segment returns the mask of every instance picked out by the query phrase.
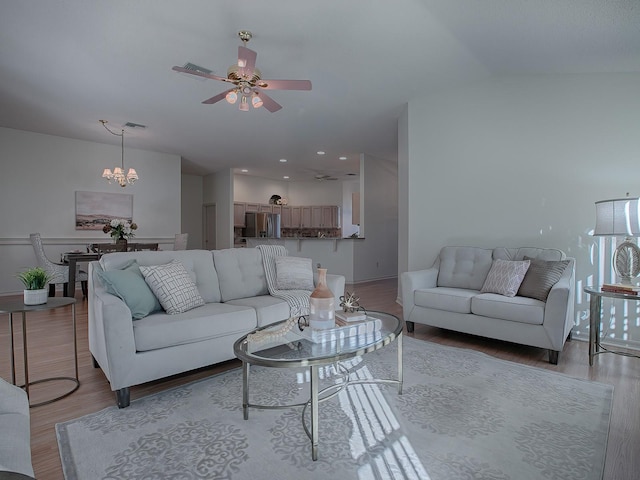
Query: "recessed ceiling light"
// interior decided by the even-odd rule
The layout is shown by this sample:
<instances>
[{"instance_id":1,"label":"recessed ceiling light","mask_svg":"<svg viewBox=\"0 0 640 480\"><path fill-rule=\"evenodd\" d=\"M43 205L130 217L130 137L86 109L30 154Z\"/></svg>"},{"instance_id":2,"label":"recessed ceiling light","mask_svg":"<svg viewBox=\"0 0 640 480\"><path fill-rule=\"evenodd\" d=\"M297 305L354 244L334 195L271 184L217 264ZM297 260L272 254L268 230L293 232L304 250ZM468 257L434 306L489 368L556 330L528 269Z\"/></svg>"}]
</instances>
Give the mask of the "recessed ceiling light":
<instances>
[{"instance_id":1,"label":"recessed ceiling light","mask_svg":"<svg viewBox=\"0 0 640 480\"><path fill-rule=\"evenodd\" d=\"M248 170L246 169L242 169L241 172L244 173L248 173Z\"/></svg>"},{"instance_id":2,"label":"recessed ceiling light","mask_svg":"<svg viewBox=\"0 0 640 480\"><path fill-rule=\"evenodd\" d=\"M291 177L287 176L283 176L283 179L288 179Z\"/></svg>"},{"instance_id":3,"label":"recessed ceiling light","mask_svg":"<svg viewBox=\"0 0 640 480\"><path fill-rule=\"evenodd\" d=\"M279 161L279 162L284 163L288 162L287 161L287 159L281 158Z\"/></svg>"},{"instance_id":4,"label":"recessed ceiling light","mask_svg":"<svg viewBox=\"0 0 640 480\"><path fill-rule=\"evenodd\" d=\"M343 156L339 157L339 160L347 160L347 157L346 156Z\"/></svg>"},{"instance_id":5,"label":"recessed ceiling light","mask_svg":"<svg viewBox=\"0 0 640 480\"><path fill-rule=\"evenodd\" d=\"M325 155L325 152L323 151L318 151L317 154L320 155Z\"/></svg>"}]
</instances>

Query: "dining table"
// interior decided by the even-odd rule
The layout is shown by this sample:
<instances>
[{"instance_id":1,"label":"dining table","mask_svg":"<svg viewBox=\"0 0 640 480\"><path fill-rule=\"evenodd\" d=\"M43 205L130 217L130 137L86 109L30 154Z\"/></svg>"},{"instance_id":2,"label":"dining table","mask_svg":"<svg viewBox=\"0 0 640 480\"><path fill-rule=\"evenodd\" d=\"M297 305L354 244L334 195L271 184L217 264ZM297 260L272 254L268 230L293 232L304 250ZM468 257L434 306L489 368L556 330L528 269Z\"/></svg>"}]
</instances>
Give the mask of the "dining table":
<instances>
[{"instance_id":1,"label":"dining table","mask_svg":"<svg viewBox=\"0 0 640 480\"><path fill-rule=\"evenodd\" d=\"M70 252L66 252L61 255L62 262L69 265L69 277L68 279L70 288L67 289L67 296L71 297L75 297L76 268L78 263L88 262L100 259L103 253L94 253L96 252L87 253L79 251L72 251Z\"/></svg>"}]
</instances>

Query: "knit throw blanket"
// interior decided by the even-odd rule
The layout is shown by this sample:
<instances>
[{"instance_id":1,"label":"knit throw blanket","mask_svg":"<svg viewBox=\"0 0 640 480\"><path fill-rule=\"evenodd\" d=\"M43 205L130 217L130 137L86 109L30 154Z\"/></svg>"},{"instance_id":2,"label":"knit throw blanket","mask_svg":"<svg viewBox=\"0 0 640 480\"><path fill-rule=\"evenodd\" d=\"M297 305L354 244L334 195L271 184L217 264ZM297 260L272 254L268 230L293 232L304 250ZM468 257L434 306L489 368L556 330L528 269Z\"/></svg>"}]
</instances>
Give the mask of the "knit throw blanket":
<instances>
[{"instance_id":1,"label":"knit throw blanket","mask_svg":"<svg viewBox=\"0 0 640 480\"><path fill-rule=\"evenodd\" d=\"M305 315L309 315L309 300L311 292L306 290L282 290L277 288L277 275L275 261L275 256L287 256L288 253L285 247L281 245L258 245L257 247L261 252L267 283L270 295L284 300L288 303L290 310L290 315L293 317Z\"/></svg>"}]
</instances>

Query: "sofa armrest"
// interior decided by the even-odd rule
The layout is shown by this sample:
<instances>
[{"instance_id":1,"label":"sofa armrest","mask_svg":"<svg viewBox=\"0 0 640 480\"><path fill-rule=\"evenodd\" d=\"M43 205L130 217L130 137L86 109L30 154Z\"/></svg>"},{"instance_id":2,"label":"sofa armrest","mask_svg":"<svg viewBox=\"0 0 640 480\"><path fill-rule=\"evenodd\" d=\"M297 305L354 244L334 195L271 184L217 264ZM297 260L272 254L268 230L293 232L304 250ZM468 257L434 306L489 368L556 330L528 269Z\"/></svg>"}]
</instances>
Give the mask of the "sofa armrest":
<instances>
[{"instance_id":1,"label":"sofa armrest","mask_svg":"<svg viewBox=\"0 0 640 480\"><path fill-rule=\"evenodd\" d=\"M102 369L110 383L113 391L127 385L121 385L119 379L125 376L136 352L131 311L125 303L118 297L109 293L97 277L96 270L101 268L95 261L90 264L88 297L90 314L88 327L89 333L89 350Z\"/></svg>"},{"instance_id":2,"label":"sofa armrest","mask_svg":"<svg viewBox=\"0 0 640 480\"><path fill-rule=\"evenodd\" d=\"M543 325L556 351L561 351L564 343L574 324L575 284L575 260L568 257L569 263L558 282L552 287L546 301Z\"/></svg>"},{"instance_id":3,"label":"sofa armrest","mask_svg":"<svg viewBox=\"0 0 640 480\"><path fill-rule=\"evenodd\" d=\"M437 286L438 270L436 267L423 270L406 272L401 273L401 285L403 313L405 321L407 321L414 307L414 292L417 290L429 288L434 288Z\"/></svg>"}]
</instances>

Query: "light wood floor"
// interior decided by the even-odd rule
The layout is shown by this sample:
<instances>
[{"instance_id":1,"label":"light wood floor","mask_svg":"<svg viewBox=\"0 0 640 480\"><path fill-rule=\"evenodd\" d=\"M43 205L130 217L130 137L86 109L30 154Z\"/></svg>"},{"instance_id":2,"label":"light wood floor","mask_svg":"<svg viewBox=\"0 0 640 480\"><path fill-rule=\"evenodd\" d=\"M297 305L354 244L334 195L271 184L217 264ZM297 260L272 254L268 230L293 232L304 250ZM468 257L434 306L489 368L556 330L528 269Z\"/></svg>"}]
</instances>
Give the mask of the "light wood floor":
<instances>
[{"instance_id":1,"label":"light wood floor","mask_svg":"<svg viewBox=\"0 0 640 480\"><path fill-rule=\"evenodd\" d=\"M548 363L546 351L452 332L416 324L413 337L453 346L477 350L502 359L560 372L576 377L615 385L614 400L604 480L634 480L640 477L640 359L609 354L597 356L593 367L588 367L588 346L586 342L574 341L567 343L557 366ZM78 342L81 388L67 397L52 404L31 408L32 458L36 476L39 480L56 480L63 479L54 427L58 423L100 410L115 404L115 397L100 369L93 368L87 342L87 303L77 291ZM69 307L49 312L30 314L27 320L30 380L73 374L73 354L70 311ZM367 309L384 311L401 316L402 308L395 303L397 286L396 280L384 280L346 287L348 291L355 292ZM213 367L131 388L131 400L240 365L238 361L231 361ZM0 321L0 376L10 381L8 321ZM65 384L48 383L32 387L32 402L38 402L70 386ZM22 340L18 332L16 348L20 358L22 354ZM17 363L18 383L22 378L22 363Z\"/></svg>"}]
</instances>

